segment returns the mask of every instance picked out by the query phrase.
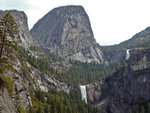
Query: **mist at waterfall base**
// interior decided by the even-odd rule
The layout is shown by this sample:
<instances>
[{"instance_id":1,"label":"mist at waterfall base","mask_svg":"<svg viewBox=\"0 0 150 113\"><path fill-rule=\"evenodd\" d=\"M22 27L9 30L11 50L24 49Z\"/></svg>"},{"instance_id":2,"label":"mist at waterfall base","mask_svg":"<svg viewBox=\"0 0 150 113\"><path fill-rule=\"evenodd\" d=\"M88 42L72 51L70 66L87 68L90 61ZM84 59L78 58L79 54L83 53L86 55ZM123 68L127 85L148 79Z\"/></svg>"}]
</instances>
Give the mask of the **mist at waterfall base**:
<instances>
[{"instance_id":1,"label":"mist at waterfall base","mask_svg":"<svg viewBox=\"0 0 150 113\"><path fill-rule=\"evenodd\" d=\"M84 85L82 86L80 85L81 94L83 102L84 100L85 102L86 103L87 103L87 99L86 86Z\"/></svg>"},{"instance_id":2,"label":"mist at waterfall base","mask_svg":"<svg viewBox=\"0 0 150 113\"><path fill-rule=\"evenodd\" d=\"M128 50L130 49L126 50L126 58L124 59L128 60L130 56L130 50Z\"/></svg>"}]
</instances>

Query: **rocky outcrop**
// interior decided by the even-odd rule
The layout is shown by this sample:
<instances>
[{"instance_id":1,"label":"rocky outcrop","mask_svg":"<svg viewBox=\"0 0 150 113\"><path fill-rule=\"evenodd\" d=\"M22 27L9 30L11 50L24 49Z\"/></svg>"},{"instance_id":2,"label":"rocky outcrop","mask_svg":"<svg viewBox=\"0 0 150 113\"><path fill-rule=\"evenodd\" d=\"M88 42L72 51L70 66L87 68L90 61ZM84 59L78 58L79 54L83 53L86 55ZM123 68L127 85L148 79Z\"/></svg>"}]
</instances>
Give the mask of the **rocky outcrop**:
<instances>
[{"instance_id":1,"label":"rocky outcrop","mask_svg":"<svg viewBox=\"0 0 150 113\"><path fill-rule=\"evenodd\" d=\"M42 91L47 92L48 92L49 89L53 89L53 88L58 90L59 91L63 91L69 94L71 87L72 86L68 85L65 83L58 80L53 77L49 77L51 76L44 73L39 72L38 70L35 70L31 73L35 73L32 75L30 75L34 78L32 79L36 78L35 82L36 86L38 86Z\"/></svg>"},{"instance_id":2,"label":"rocky outcrop","mask_svg":"<svg viewBox=\"0 0 150 113\"><path fill-rule=\"evenodd\" d=\"M109 101L109 106L108 108L110 113L128 113L129 108L134 108L136 104L142 104L150 100L150 49L145 49L147 50L139 50L141 51L131 56L127 62L126 60L126 62L123 67L122 67L117 71L110 77L107 79L106 80L111 90Z\"/></svg>"},{"instance_id":3,"label":"rocky outcrop","mask_svg":"<svg viewBox=\"0 0 150 113\"><path fill-rule=\"evenodd\" d=\"M84 9L82 6L62 6L64 7L59 7L54 9L48 13L41 19L37 22L31 30L31 34L38 42L41 46L48 49L49 51L65 58L69 58L75 60L77 60L83 62L93 62L102 63L103 61L102 53L99 46L96 42L94 38L90 23L89 18Z\"/></svg>"},{"instance_id":4,"label":"rocky outcrop","mask_svg":"<svg viewBox=\"0 0 150 113\"><path fill-rule=\"evenodd\" d=\"M5 11L0 10L0 17L1 19L4 15L5 17L5 14L9 12L12 16L13 16L18 28L20 36L22 42L20 43L22 47L23 46L25 48L29 48L31 46L35 46L35 43L37 46L37 43L35 42L30 34L28 26L28 22L26 14L22 11L13 10L9 10Z\"/></svg>"},{"instance_id":5,"label":"rocky outcrop","mask_svg":"<svg viewBox=\"0 0 150 113\"><path fill-rule=\"evenodd\" d=\"M17 111L15 106L12 100L9 95L8 91L4 88L4 82L0 77L0 113L15 113Z\"/></svg>"},{"instance_id":6,"label":"rocky outcrop","mask_svg":"<svg viewBox=\"0 0 150 113\"><path fill-rule=\"evenodd\" d=\"M10 97L8 92L5 88L2 90L0 90L0 113L16 113L17 111L16 107L14 103Z\"/></svg>"},{"instance_id":7,"label":"rocky outcrop","mask_svg":"<svg viewBox=\"0 0 150 113\"><path fill-rule=\"evenodd\" d=\"M24 109L28 110L31 105L32 107L32 100L31 102L30 91L28 90L35 90L40 89L41 91L48 92L48 90L53 89L53 88L58 90L59 91L63 91L67 93L69 93L71 88L71 86L58 80L57 80L53 77L51 77L51 75L46 74L42 72L39 71L41 70L36 69L30 65L27 61L21 61L20 59L16 58L18 60L13 63L14 70L15 68L16 73L10 72L12 71L7 71L5 75L7 75L9 77L14 79L15 81L13 85L14 93L14 95L12 97L13 100L15 100L16 97L19 97L20 98L19 102L20 100L21 105L23 105Z\"/></svg>"},{"instance_id":8,"label":"rocky outcrop","mask_svg":"<svg viewBox=\"0 0 150 113\"><path fill-rule=\"evenodd\" d=\"M96 103L100 101L101 93L102 93L101 90L101 84L103 83L98 83L94 82L96 83L86 85L87 95L88 102L95 104L98 104Z\"/></svg>"},{"instance_id":9,"label":"rocky outcrop","mask_svg":"<svg viewBox=\"0 0 150 113\"><path fill-rule=\"evenodd\" d=\"M8 104L9 105L10 104L10 108L12 107L14 110L16 107L15 108L17 100L21 105L23 105L24 110L28 110L31 105L32 107L32 101L30 95L30 90L36 90L40 89L41 91L48 92L48 90L52 89L53 88L57 89L59 91L63 91L67 93L71 92L70 91L71 86L64 83L58 80L57 80L53 77L42 72L39 71L41 70L36 69L30 65L27 61L22 61L16 57L16 61L13 61L13 66L15 70L15 72L13 72L9 70L6 71L4 75L11 79L12 79L15 81L12 85L13 95L9 96L9 94L5 88L5 91L1 93L4 94L5 92L5 96L2 96L2 104L4 103L4 107L4 109L8 109L9 110L5 104L8 105L5 102L7 99L8 103L9 101L12 102ZM4 99L6 98L6 100ZM8 111L7 113L9 113Z\"/></svg>"}]
</instances>

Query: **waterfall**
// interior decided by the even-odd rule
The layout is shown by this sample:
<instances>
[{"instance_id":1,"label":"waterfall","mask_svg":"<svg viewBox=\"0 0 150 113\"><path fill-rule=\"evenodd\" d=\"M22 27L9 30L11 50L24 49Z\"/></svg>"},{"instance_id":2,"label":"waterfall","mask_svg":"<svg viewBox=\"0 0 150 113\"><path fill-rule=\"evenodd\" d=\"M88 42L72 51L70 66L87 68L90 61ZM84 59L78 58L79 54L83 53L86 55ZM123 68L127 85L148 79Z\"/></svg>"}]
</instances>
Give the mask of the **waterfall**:
<instances>
[{"instance_id":1,"label":"waterfall","mask_svg":"<svg viewBox=\"0 0 150 113\"><path fill-rule=\"evenodd\" d=\"M126 60L128 60L130 56L130 52L129 51L131 50L127 49L126 52Z\"/></svg>"},{"instance_id":2,"label":"waterfall","mask_svg":"<svg viewBox=\"0 0 150 113\"><path fill-rule=\"evenodd\" d=\"M80 85L81 94L83 102L84 100L85 102L86 103L87 103L87 99L86 86L84 85L82 86Z\"/></svg>"}]
</instances>

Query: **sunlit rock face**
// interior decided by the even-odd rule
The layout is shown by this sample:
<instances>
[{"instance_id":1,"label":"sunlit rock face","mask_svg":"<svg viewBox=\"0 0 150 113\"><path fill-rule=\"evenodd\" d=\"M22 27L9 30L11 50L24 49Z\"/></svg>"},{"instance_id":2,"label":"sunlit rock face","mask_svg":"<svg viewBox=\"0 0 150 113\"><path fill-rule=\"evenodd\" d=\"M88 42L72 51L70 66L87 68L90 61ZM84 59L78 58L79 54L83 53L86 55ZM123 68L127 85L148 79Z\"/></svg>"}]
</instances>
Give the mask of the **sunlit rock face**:
<instances>
[{"instance_id":1,"label":"sunlit rock face","mask_svg":"<svg viewBox=\"0 0 150 113\"><path fill-rule=\"evenodd\" d=\"M87 14L82 6L63 6L54 9L48 13L41 19L37 22L31 30L31 34L38 42L43 48L47 48L49 51L65 58L69 58L75 60L83 62L89 62L87 63L93 62L102 63L103 61L102 53L99 46L96 42L94 38L93 32L91 28L91 26L88 15Z\"/></svg>"}]
</instances>

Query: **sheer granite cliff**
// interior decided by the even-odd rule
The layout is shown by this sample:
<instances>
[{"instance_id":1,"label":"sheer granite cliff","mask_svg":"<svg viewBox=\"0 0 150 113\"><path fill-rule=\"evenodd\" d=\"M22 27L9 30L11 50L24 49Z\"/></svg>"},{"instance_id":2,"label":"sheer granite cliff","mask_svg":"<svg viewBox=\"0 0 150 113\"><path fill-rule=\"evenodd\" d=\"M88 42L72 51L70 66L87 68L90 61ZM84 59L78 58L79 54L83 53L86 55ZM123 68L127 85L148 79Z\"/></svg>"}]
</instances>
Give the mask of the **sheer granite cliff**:
<instances>
[{"instance_id":1,"label":"sheer granite cliff","mask_svg":"<svg viewBox=\"0 0 150 113\"><path fill-rule=\"evenodd\" d=\"M77 60L83 62L89 62L87 63L93 62L102 63L103 61L102 53L99 46L96 42L94 38L90 23L89 18L84 9L82 6L62 6L64 7L59 7L54 9L48 13L41 19L37 22L31 30L31 34L38 42L43 48L47 48L49 51L65 58L69 58L75 60Z\"/></svg>"},{"instance_id":2,"label":"sheer granite cliff","mask_svg":"<svg viewBox=\"0 0 150 113\"><path fill-rule=\"evenodd\" d=\"M111 92L110 93L108 109L110 113L128 113L129 111L129 109L134 111L135 109L136 104L143 104L148 101L150 100L150 49L145 49L147 50L139 50L141 51L131 56L127 62L126 60L126 62L123 67L122 67L111 76L108 78L106 80L110 87Z\"/></svg>"}]
</instances>

